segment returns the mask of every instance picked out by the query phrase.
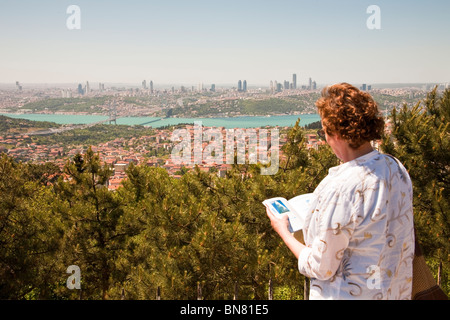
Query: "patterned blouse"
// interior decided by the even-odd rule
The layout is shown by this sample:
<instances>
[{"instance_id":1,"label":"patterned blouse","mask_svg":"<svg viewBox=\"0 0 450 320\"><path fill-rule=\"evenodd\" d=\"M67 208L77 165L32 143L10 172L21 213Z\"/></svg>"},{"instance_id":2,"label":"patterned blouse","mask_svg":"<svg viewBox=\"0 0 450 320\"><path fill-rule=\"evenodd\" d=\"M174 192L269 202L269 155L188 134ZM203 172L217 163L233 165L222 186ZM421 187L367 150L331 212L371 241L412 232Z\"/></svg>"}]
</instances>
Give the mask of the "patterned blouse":
<instances>
[{"instance_id":1,"label":"patterned blouse","mask_svg":"<svg viewBox=\"0 0 450 320\"><path fill-rule=\"evenodd\" d=\"M411 299L412 281L412 264L414 252L414 234L411 180L406 170L400 162L393 157L374 151L364 156L330 169L328 175L314 191L315 199L311 205L311 210L306 219L305 227L303 231L306 247L301 253L298 260L298 267L300 272L311 279L310 299Z\"/></svg>"}]
</instances>

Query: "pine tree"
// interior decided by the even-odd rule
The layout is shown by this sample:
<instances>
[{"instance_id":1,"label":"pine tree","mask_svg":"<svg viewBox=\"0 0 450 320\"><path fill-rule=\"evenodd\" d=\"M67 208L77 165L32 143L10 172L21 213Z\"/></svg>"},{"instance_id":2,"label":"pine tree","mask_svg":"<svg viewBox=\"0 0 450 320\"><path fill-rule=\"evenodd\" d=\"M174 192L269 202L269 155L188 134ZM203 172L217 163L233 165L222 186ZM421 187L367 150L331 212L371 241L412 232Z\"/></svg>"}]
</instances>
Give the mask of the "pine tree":
<instances>
[{"instance_id":1,"label":"pine tree","mask_svg":"<svg viewBox=\"0 0 450 320\"><path fill-rule=\"evenodd\" d=\"M0 299L47 299L52 297L52 288L57 284L61 270L56 258L61 245L61 236L64 230L60 219L52 210L53 194L49 188L42 184L41 178L35 176L36 171L41 173L45 168L32 167L21 163L17 163L11 158L3 154L0 158Z\"/></svg>"},{"instance_id":2,"label":"pine tree","mask_svg":"<svg viewBox=\"0 0 450 320\"><path fill-rule=\"evenodd\" d=\"M294 168L304 167L308 166L308 153L306 149L306 141L305 132L303 128L299 124L301 119L299 118L296 122L293 128L288 131L287 138L287 142L282 148L283 153L286 155L286 160L284 164L281 164L281 168L285 171Z\"/></svg>"},{"instance_id":3,"label":"pine tree","mask_svg":"<svg viewBox=\"0 0 450 320\"><path fill-rule=\"evenodd\" d=\"M68 181L60 180L55 187L59 199L55 203L56 209L65 221L67 231L64 240L64 260L66 265L77 265L81 268L83 298L97 298L106 299L110 297L110 291L117 280L117 269L114 261L120 256L124 242L130 231L128 227L121 222L125 219L121 200L116 193L108 191L106 184L113 171L108 167L100 165L99 156L93 152L90 147L84 156L76 156L73 161L67 163L65 170L69 177Z\"/></svg>"}]
</instances>

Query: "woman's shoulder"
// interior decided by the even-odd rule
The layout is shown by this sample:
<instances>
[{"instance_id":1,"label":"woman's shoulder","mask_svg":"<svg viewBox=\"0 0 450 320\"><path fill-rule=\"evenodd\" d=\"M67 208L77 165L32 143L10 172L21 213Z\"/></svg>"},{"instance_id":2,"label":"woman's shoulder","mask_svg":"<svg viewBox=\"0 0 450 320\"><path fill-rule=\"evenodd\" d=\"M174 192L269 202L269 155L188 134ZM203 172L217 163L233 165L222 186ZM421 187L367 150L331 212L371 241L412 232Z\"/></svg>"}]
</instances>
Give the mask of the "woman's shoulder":
<instances>
[{"instance_id":1,"label":"woman's shoulder","mask_svg":"<svg viewBox=\"0 0 450 320\"><path fill-rule=\"evenodd\" d=\"M316 191L324 197L328 198L343 195L353 194L359 190L364 190L370 188L375 188L379 185L397 179L408 185L410 184L410 179L408 174L402 163L392 156L375 151L364 157L359 158L352 162L340 166L334 170L320 183Z\"/></svg>"},{"instance_id":2,"label":"woman's shoulder","mask_svg":"<svg viewBox=\"0 0 450 320\"><path fill-rule=\"evenodd\" d=\"M371 170L376 178L386 180L399 179L406 184L410 184L410 178L408 172L401 162L396 158L393 155L380 153L374 159L373 163L368 163Z\"/></svg>"}]
</instances>

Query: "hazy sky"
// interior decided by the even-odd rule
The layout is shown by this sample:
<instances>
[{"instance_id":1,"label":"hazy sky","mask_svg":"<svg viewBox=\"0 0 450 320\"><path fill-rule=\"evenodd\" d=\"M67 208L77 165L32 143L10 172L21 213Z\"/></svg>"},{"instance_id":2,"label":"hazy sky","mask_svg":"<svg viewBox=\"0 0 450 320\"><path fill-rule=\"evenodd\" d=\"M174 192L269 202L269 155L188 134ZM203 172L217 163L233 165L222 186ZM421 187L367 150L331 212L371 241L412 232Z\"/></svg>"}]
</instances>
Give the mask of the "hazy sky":
<instances>
[{"instance_id":1,"label":"hazy sky","mask_svg":"<svg viewBox=\"0 0 450 320\"><path fill-rule=\"evenodd\" d=\"M144 79L160 83L189 84L234 83L245 78L250 85L268 85L270 80L291 80L292 74L297 74L299 84L306 84L309 77L323 84L345 81L353 83L432 82L450 82L450 0L413 1L395 0L270 0L162 0L69 0L0 0L0 84L18 81L23 83L106 82L140 83ZM68 7L73 4L81 8L81 30L69 30L66 25ZM365 23L371 15L365 12L370 5L378 5L381 10L381 30L370 30Z\"/></svg>"}]
</instances>

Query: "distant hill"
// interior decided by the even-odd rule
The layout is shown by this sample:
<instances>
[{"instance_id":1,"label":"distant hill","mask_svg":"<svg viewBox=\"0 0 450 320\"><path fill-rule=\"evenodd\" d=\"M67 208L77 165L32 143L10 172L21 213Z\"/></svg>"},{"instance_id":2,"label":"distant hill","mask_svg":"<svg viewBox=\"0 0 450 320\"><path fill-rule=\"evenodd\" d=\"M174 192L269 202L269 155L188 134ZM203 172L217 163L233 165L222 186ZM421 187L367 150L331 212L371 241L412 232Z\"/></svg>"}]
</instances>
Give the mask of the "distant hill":
<instances>
[{"instance_id":1,"label":"distant hill","mask_svg":"<svg viewBox=\"0 0 450 320\"><path fill-rule=\"evenodd\" d=\"M1 115L0 116L0 134L4 135L6 134L10 134L25 133L40 130L40 129L59 128L61 125L52 122L44 121L32 121L24 119L16 119Z\"/></svg>"}]
</instances>

